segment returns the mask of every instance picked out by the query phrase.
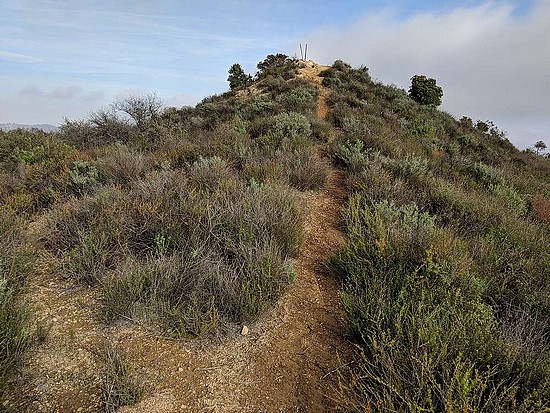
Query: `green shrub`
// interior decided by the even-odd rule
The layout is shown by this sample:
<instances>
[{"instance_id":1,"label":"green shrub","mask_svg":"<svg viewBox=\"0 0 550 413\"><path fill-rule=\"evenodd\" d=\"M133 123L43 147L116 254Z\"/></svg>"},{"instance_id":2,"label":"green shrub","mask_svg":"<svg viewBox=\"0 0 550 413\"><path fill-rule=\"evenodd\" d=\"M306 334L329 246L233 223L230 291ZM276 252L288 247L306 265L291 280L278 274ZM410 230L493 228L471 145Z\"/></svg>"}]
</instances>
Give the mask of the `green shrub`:
<instances>
[{"instance_id":1,"label":"green shrub","mask_svg":"<svg viewBox=\"0 0 550 413\"><path fill-rule=\"evenodd\" d=\"M528 206L527 201L524 196L523 196L511 187L502 183L497 184L489 186L489 190L498 197L503 200L506 205L515 213L518 215L523 216L527 213Z\"/></svg>"},{"instance_id":2,"label":"green shrub","mask_svg":"<svg viewBox=\"0 0 550 413\"><path fill-rule=\"evenodd\" d=\"M246 101L243 111L248 118L254 118L259 115L264 115L269 114L273 111L274 103L271 98L267 95L260 94L253 97Z\"/></svg>"},{"instance_id":3,"label":"green shrub","mask_svg":"<svg viewBox=\"0 0 550 413\"><path fill-rule=\"evenodd\" d=\"M421 118L416 117L406 122L406 126L407 128L413 136L422 137L430 139L435 137L437 130L436 126L430 120L426 120Z\"/></svg>"},{"instance_id":4,"label":"green shrub","mask_svg":"<svg viewBox=\"0 0 550 413\"><path fill-rule=\"evenodd\" d=\"M424 105L437 106L441 105L441 99L443 95L443 91L441 87L436 84L436 80L422 75L414 75L411 79L411 85L409 91L409 96L420 104Z\"/></svg>"},{"instance_id":5,"label":"green shrub","mask_svg":"<svg viewBox=\"0 0 550 413\"><path fill-rule=\"evenodd\" d=\"M481 162L476 162L472 167L471 172L474 177L481 183L488 187L491 185L498 185L503 183L503 177L502 173L499 169L485 164Z\"/></svg>"},{"instance_id":6,"label":"green shrub","mask_svg":"<svg viewBox=\"0 0 550 413\"><path fill-rule=\"evenodd\" d=\"M286 55L280 53L268 55L263 61L258 63L257 66L258 71L256 75L256 79L263 79L270 76L277 77L281 77L286 80L294 77L296 72L297 66L296 60L291 59Z\"/></svg>"},{"instance_id":7,"label":"green shrub","mask_svg":"<svg viewBox=\"0 0 550 413\"><path fill-rule=\"evenodd\" d=\"M120 407L135 404L142 398L144 391L138 383L136 378L136 374L131 366L119 350L110 343L105 343L101 355L104 366L101 385L103 411L107 413L113 413L118 411Z\"/></svg>"},{"instance_id":8,"label":"green shrub","mask_svg":"<svg viewBox=\"0 0 550 413\"><path fill-rule=\"evenodd\" d=\"M386 201L372 203L359 196L352 196L345 211L346 226L350 245L333 259L333 263L344 278L343 302L354 334L360 346L355 365L347 371L352 377L342 389L342 408L351 410L404 411L533 411L541 406L549 391L544 371L548 372L548 359L527 359L510 350L499 328L492 308L482 301L486 286L475 274L464 243L456 240L454 234L437 226L434 218L422 212L413 204L398 207Z\"/></svg>"},{"instance_id":9,"label":"green shrub","mask_svg":"<svg viewBox=\"0 0 550 413\"><path fill-rule=\"evenodd\" d=\"M346 117L341 120L341 128L344 133L348 138L353 139L361 139L370 133L369 127L366 122L356 117Z\"/></svg>"},{"instance_id":10,"label":"green shrub","mask_svg":"<svg viewBox=\"0 0 550 413\"><path fill-rule=\"evenodd\" d=\"M351 65L339 59L333 63L332 68L338 71L345 72L347 72L352 69Z\"/></svg>"},{"instance_id":11,"label":"green shrub","mask_svg":"<svg viewBox=\"0 0 550 413\"><path fill-rule=\"evenodd\" d=\"M5 208L0 208L0 238L2 242L2 248L0 248L0 395L1 395L9 379L16 369L22 355L29 347L33 339L30 327L30 311L20 294L33 264L32 252L22 239L22 221L12 212Z\"/></svg>"},{"instance_id":12,"label":"green shrub","mask_svg":"<svg viewBox=\"0 0 550 413\"><path fill-rule=\"evenodd\" d=\"M284 91L288 89L288 85L284 78L280 76L275 76L273 77L269 77L263 80L260 84L262 86L267 90L271 92L280 92ZM263 95L259 95L257 96L261 96Z\"/></svg>"},{"instance_id":13,"label":"green shrub","mask_svg":"<svg viewBox=\"0 0 550 413\"><path fill-rule=\"evenodd\" d=\"M364 148L364 142L360 140L353 141L355 142L347 141L337 144L333 151L333 157L339 162L348 168L352 171L358 171L362 169L366 166L367 162L366 154Z\"/></svg>"},{"instance_id":14,"label":"green shrub","mask_svg":"<svg viewBox=\"0 0 550 413\"><path fill-rule=\"evenodd\" d=\"M144 153L133 149L125 145L118 145L104 157L98 161L99 169L99 175L104 182L123 185L127 185L143 176L143 175L150 167L147 157Z\"/></svg>"},{"instance_id":15,"label":"green shrub","mask_svg":"<svg viewBox=\"0 0 550 413\"><path fill-rule=\"evenodd\" d=\"M199 157L199 159L193 163L189 169L190 178L195 187L201 190L213 191L221 189L222 186L226 185L230 185L235 181L235 176L225 161L216 156L211 158L205 158Z\"/></svg>"},{"instance_id":16,"label":"green shrub","mask_svg":"<svg viewBox=\"0 0 550 413\"><path fill-rule=\"evenodd\" d=\"M306 117L298 113L292 112L285 112L273 117L273 131L280 136L286 137L290 137L298 135L308 137L311 133L310 122Z\"/></svg>"},{"instance_id":17,"label":"green shrub","mask_svg":"<svg viewBox=\"0 0 550 413\"><path fill-rule=\"evenodd\" d=\"M457 138L457 139L461 147L468 148L475 148L479 145L479 141L478 140L475 136L471 135L462 135Z\"/></svg>"},{"instance_id":18,"label":"green shrub","mask_svg":"<svg viewBox=\"0 0 550 413\"><path fill-rule=\"evenodd\" d=\"M286 111L301 113L309 113L314 111L317 106L317 99L318 91L316 87L309 83L298 86L276 96L276 101L284 107Z\"/></svg>"},{"instance_id":19,"label":"green shrub","mask_svg":"<svg viewBox=\"0 0 550 413\"><path fill-rule=\"evenodd\" d=\"M95 185L97 182L98 176L98 172L96 166L86 161L81 160L77 160L73 162L72 167L70 171L70 177L72 182L77 188L82 189Z\"/></svg>"},{"instance_id":20,"label":"green shrub","mask_svg":"<svg viewBox=\"0 0 550 413\"><path fill-rule=\"evenodd\" d=\"M427 175L429 171L429 164L428 159L414 155L407 154L404 158L394 162L395 167L399 174L404 177L411 176L421 177Z\"/></svg>"}]
</instances>

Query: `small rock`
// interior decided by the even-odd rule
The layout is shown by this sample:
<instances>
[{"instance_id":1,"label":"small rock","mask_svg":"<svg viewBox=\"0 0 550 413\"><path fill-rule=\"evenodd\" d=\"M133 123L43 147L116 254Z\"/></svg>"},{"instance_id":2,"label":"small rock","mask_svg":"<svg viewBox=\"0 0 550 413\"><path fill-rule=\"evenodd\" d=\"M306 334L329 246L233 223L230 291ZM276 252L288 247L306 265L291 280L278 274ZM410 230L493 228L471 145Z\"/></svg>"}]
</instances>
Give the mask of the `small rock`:
<instances>
[{"instance_id":1,"label":"small rock","mask_svg":"<svg viewBox=\"0 0 550 413\"><path fill-rule=\"evenodd\" d=\"M185 370L181 367L179 367L178 369L178 373L179 371L180 373L184 371Z\"/></svg>"},{"instance_id":2,"label":"small rock","mask_svg":"<svg viewBox=\"0 0 550 413\"><path fill-rule=\"evenodd\" d=\"M244 324L241 331L241 335L244 336L248 334L249 332L249 330L247 326L245 325Z\"/></svg>"}]
</instances>

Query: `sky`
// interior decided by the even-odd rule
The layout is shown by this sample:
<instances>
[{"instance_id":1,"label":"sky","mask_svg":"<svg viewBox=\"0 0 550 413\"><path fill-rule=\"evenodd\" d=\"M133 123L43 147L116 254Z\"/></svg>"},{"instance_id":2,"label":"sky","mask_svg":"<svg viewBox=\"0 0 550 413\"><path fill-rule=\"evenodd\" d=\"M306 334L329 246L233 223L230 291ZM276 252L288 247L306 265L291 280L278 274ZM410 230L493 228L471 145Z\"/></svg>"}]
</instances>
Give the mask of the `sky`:
<instances>
[{"instance_id":1,"label":"sky","mask_svg":"<svg viewBox=\"0 0 550 413\"><path fill-rule=\"evenodd\" d=\"M531 147L535 141L542 140L550 144L550 0L459 1L443 0L348 0L204 0L199 2L183 0L0 0L0 123L61 123L64 118L80 120L117 99L154 92L169 106L193 105L207 96L228 90L227 69L238 61L247 72L254 73L256 64L271 53L299 54L299 43L308 44L308 58L325 65L339 58L355 66L366 65L374 79L408 89L412 75L423 74L435 78L444 91L442 109L459 118L464 115L477 119L494 121L518 148Z\"/></svg>"}]
</instances>

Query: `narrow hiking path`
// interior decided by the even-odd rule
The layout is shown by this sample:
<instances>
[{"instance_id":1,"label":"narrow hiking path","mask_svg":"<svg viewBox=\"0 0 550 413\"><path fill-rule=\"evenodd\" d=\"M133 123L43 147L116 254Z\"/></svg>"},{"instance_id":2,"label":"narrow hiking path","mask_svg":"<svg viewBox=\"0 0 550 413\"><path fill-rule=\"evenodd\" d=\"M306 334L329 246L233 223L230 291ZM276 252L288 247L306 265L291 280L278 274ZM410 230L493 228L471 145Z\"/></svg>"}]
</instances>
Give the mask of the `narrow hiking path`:
<instances>
[{"instance_id":1,"label":"narrow hiking path","mask_svg":"<svg viewBox=\"0 0 550 413\"><path fill-rule=\"evenodd\" d=\"M155 334L148 328L126 321L113 326L105 326L97 317L97 309L100 303L98 293L91 289L79 287L60 276L37 275L30 281L29 295L37 310L39 319L52 325L48 338L29 355L8 402L19 412L97 412L100 405L101 360L98 355L105 340L115 344L135 367L147 395L136 406L124 407L119 411L136 413L189 411L196 412L316 412L333 411L338 383L338 368L344 364L352 350L351 344L344 340L345 318L340 299L338 281L326 263L327 259L344 244L345 238L339 229L341 210L346 198L344 175L331 166L326 187L322 192L304 194L309 213L305 225L306 238L295 264L298 280L289 286L274 308L249 328L247 335L234 334L218 342L206 340L172 340ZM327 117L329 89L323 87L318 74L324 67L306 63L298 75L319 84L318 114L322 119ZM326 145L319 144L319 154L325 157ZM55 266L55 260L45 256L44 262Z\"/></svg>"},{"instance_id":2,"label":"narrow hiking path","mask_svg":"<svg viewBox=\"0 0 550 413\"><path fill-rule=\"evenodd\" d=\"M193 379L199 383L200 394L190 400L176 390L176 384L134 407L122 409L126 412L169 411L173 408L188 408L192 411L235 412L314 412L333 411L338 383L337 371L352 351L350 344L344 340L345 317L340 299L338 281L326 263L327 259L344 244L345 239L340 229L341 210L346 198L344 175L331 166L326 189L320 193L307 195L305 201L310 212L305 225L306 238L296 262L297 281L288 288L275 307L257 323L251 326L248 335L228 340L221 345L209 346L194 356L201 366L193 368L193 373L203 373ZM327 115L329 90L321 85L321 79L317 74L326 67L307 64L301 70L299 76L312 81L319 86L318 115L324 119ZM319 145L320 155L325 156L325 145ZM159 409L159 403L163 404L163 409Z\"/></svg>"}]
</instances>

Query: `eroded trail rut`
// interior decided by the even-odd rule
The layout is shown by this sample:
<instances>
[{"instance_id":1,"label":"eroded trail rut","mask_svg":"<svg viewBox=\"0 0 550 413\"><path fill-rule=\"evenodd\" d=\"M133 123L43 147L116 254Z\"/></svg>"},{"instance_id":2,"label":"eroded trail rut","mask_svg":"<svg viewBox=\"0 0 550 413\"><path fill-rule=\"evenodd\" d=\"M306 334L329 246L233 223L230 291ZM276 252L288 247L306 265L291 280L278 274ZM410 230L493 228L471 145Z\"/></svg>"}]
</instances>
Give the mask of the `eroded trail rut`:
<instances>
[{"instance_id":1,"label":"eroded trail rut","mask_svg":"<svg viewBox=\"0 0 550 413\"><path fill-rule=\"evenodd\" d=\"M331 167L325 191L306 196L308 216L305 225L306 238L296 262L297 280L287 290L274 308L253 325L247 335L229 337L218 343L203 341L174 341L152 334L150 330L132 324L104 327L92 311L98 300L91 292L79 290L62 278L31 281L30 295L35 294L34 301L46 303L37 317L47 320L56 319L51 335L27 361L19 380L21 389L10 394L10 405L19 407L17 411L40 412L96 412L98 408L98 359L92 354L105 339L115 343L135 366L147 392L145 398L135 406L121 408L121 412L318 412L333 411L338 379L338 368L344 364L352 350L350 344L344 339L345 319L340 299L338 281L326 264L329 257L346 242L339 228L341 210L346 198L344 176L337 170ZM320 86L318 115L326 117L328 90ZM318 73L323 68L311 66L302 70L301 76L320 84ZM60 319L75 320L72 325L56 324ZM324 147L320 144L318 152L323 153ZM85 382L89 382L91 388L85 389ZM47 288L53 282L56 288ZM48 384L49 379L57 385Z\"/></svg>"}]
</instances>

